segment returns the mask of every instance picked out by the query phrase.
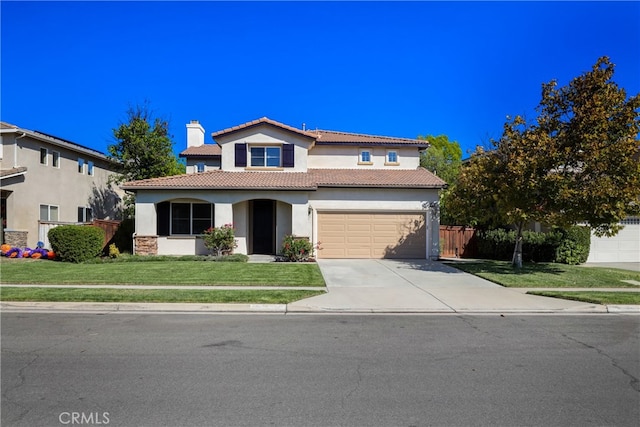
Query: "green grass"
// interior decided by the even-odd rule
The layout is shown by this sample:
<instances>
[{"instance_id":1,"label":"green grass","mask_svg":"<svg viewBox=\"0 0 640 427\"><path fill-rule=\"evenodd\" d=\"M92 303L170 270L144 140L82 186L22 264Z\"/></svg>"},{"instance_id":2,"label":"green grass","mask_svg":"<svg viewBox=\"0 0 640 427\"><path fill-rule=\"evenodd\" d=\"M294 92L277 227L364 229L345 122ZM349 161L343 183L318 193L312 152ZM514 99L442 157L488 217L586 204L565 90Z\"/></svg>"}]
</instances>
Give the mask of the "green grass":
<instances>
[{"instance_id":1,"label":"green grass","mask_svg":"<svg viewBox=\"0 0 640 427\"><path fill-rule=\"evenodd\" d=\"M488 260L480 262L465 262L449 263L453 267L486 279L506 287L531 288L529 287L544 288L637 288L639 287L621 280L634 280L640 282L640 272L629 271L609 268L589 267L550 263L524 263L522 270L514 269L509 262Z\"/></svg>"},{"instance_id":2,"label":"green grass","mask_svg":"<svg viewBox=\"0 0 640 427\"><path fill-rule=\"evenodd\" d=\"M170 285L215 285L220 286L229 285L234 286L243 285L266 286L325 286L324 280L317 265L313 263L256 263L185 261L168 259L161 262L119 262L85 263L78 264L38 260L12 260L2 259L0 263L0 276L2 283L11 284L75 284Z\"/></svg>"},{"instance_id":3,"label":"green grass","mask_svg":"<svg viewBox=\"0 0 640 427\"><path fill-rule=\"evenodd\" d=\"M609 304L632 305L640 305L640 293L636 292L599 292L595 291L573 292L547 291L532 291L527 293L530 294L565 299L605 305Z\"/></svg>"},{"instance_id":4,"label":"green grass","mask_svg":"<svg viewBox=\"0 0 640 427\"><path fill-rule=\"evenodd\" d=\"M31 301L62 302L103 302L188 303L245 303L268 304L284 304L322 294L325 291L285 290L165 290L85 288L70 288L41 287L33 288L1 287L0 292L1 301Z\"/></svg>"}]
</instances>

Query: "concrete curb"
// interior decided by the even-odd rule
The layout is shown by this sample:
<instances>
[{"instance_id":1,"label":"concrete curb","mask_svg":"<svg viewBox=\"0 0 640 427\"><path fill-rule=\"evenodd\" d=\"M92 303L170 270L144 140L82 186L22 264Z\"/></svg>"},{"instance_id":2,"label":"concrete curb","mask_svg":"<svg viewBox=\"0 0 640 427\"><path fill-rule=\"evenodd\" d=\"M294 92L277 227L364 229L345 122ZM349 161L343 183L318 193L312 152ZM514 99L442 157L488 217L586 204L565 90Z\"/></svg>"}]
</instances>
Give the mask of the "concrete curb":
<instances>
[{"instance_id":1,"label":"concrete curb","mask_svg":"<svg viewBox=\"0 0 640 427\"><path fill-rule=\"evenodd\" d=\"M408 309L404 308L392 309L383 308L365 309L343 309L299 307L289 307L285 304L209 304L187 303L100 303L70 302L57 303L47 302L1 302L0 311L13 312L27 311L48 312L85 312L89 313L146 312L189 313L252 313L275 314L418 314L429 315L440 314L546 314L556 315L603 314L640 314L640 306L634 305L598 305L584 306L573 309L529 309L525 310L501 309Z\"/></svg>"}]
</instances>

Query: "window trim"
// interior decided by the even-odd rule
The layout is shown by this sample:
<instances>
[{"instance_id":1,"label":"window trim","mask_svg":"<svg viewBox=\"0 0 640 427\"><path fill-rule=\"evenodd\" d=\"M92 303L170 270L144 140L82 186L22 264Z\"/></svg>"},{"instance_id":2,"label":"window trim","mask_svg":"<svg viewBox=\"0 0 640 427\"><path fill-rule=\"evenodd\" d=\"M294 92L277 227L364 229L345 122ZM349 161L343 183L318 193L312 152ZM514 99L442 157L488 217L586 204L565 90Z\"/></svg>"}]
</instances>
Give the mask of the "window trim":
<instances>
[{"instance_id":1,"label":"window trim","mask_svg":"<svg viewBox=\"0 0 640 427\"><path fill-rule=\"evenodd\" d=\"M48 148L44 147L40 147L40 151L39 149L40 155L40 164L44 166L48 166L48 155L49 151Z\"/></svg>"},{"instance_id":2,"label":"window trim","mask_svg":"<svg viewBox=\"0 0 640 427\"><path fill-rule=\"evenodd\" d=\"M361 148L360 150L359 148L358 159L358 165L373 165L373 150L368 148ZM363 160L363 156L364 152L368 154L369 160Z\"/></svg>"},{"instance_id":3,"label":"window trim","mask_svg":"<svg viewBox=\"0 0 640 427\"><path fill-rule=\"evenodd\" d=\"M388 150L386 151L385 160L385 165L391 166L395 166L400 165L399 157L398 152L397 150ZM395 161L391 161L389 155L392 153L396 154L395 155L396 159Z\"/></svg>"},{"instance_id":4,"label":"window trim","mask_svg":"<svg viewBox=\"0 0 640 427\"><path fill-rule=\"evenodd\" d=\"M273 144L267 143L253 143L248 145L248 156L246 169L259 170L283 170L283 153L282 144L278 143ZM278 166L268 166L267 163L269 157L267 155L267 148L277 148L279 152L279 157ZM252 150L255 148L262 148L264 151L263 159L264 161L264 165L253 166L253 155Z\"/></svg>"},{"instance_id":5,"label":"window trim","mask_svg":"<svg viewBox=\"0 0 640 427\"><path fill-rule=\"evenodd\" d=\"M52 151L52 167L55 168L59 169L60 167L60 152L58 151Z\"/></svg>"},{"instance_id":6,"label":"window trim","mask_svg":"<svg viewBox=\"0 0 640 427\"><path fill-rule=\"evenodd\" d=\"M60 212L59 205L58 205L39 204L39 221L52 222L58 222L60 217ZM47 208L47 219L42 219L41 216L43 206ZM51 219L51 214L52 208L55 208L57 215L57 219Z\"/></svg>"}]
</instances>

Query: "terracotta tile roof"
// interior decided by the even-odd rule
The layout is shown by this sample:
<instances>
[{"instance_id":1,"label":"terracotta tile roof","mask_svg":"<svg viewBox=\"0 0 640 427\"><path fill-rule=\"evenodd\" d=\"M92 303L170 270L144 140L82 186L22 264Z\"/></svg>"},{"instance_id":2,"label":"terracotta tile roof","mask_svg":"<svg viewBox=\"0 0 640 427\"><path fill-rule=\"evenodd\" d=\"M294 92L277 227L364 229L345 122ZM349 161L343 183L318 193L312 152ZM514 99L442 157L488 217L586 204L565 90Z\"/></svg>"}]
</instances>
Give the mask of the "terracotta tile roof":
<instances>
[{"instance_id":1,"label":"terracotta tile roof","mask_svg":"<svg viewBox=\"0 0 640 427\"><path fill-rule=\"evenodd\" d=\"M429 145L428 141L413 139L391 137L371 135L351 133L322 130L318 130L313 132L317 135L316 143L321 145L328 144L356 144L360 145L364 144L385 145L414 145L420 147L428 147Z\"/></svg>"},{"instance_id":2,"label":"terracotta tile roof","mask_svg":"<svg viewBox=\"0 0 640 427\"><path fill-rule=\"evenodd\" d=\"M399 188L441 188L446 184L442 180L423 168L407 170L365 169L311 169L306 173L302 172L262 171L244 171L236 172L219 170L195 174L188 174L128 182L121 187L126 190L155 189L183 189L228 190L253 189L258 190L314 190L320 187L356 187Z\"/></svg>"},{"instance_id":3,"label":"terracotta tile roof","mask_svg":"<svg viewBox=\"0 0 640 427\"><path fill-rule=\"evenodd\" d=\"M310 169L309 172L319 187L370 187L393 188L441 188L445 186L445 182L430 172L423 168L415 169Z\"/></svg>"},{"instance_id":4,"label":"terracotta tile roof","mask_svg":"<svg viewBox=\"0 0 640 427\"><path fill-rule=\"evenodd\" d=\"M239 125L212 133L213 138L224 135L229 134L245 129L263 124L269 124L283 129L292 132L311 138L315 138L315 133L310 132L301 130L270 119L265 117L252 121Z\"/></svg>"},{"instance_id":5,"label":"terracotta tile roof","mask_svg":"<svg viewBox=\"0 0 640 427\"><path fill-rule=\"evenodd\" d=\"M185 150L179 153L180 157L186 157L213 156L217 156L221 155L221 148L216 144L205 144L195 147L189 147Z\"/></svg>"},{"instance_id":6,"label":"terracotta tile roof","mask_svg":"<svg viewBox=\"0 0 640 427\"><path fill-rule=\"evenodd\" d=\"M235 172L229 171L216 170L212 171L194 174L187 174L128 182L121 187L128 190L146 189L253 189L268 190L272 189L285 190L312 190L317 187L312 181L309 174L304 172L258 171Z\"/></svg>"}]
</instances>

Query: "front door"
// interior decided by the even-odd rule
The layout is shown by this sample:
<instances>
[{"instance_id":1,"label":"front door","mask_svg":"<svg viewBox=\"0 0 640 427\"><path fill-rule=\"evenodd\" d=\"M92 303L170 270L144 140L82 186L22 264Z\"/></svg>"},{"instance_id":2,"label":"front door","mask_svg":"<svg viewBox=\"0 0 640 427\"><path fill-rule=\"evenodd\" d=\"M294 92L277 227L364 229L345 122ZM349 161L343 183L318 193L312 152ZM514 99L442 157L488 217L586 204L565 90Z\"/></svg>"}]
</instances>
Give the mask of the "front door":
<instances>
[{"instance_id":1,"label":"front door","mask_svg":"<svg viewBox=\"0 0 640 427\"><path fill-rule=\"evenodd\" d=\"M275 241L274 237L275 221L275 202L272 200L253 200L252 205L252 253L257 254L271 254L275 253Z\"/></svg>"}]
</instances>

